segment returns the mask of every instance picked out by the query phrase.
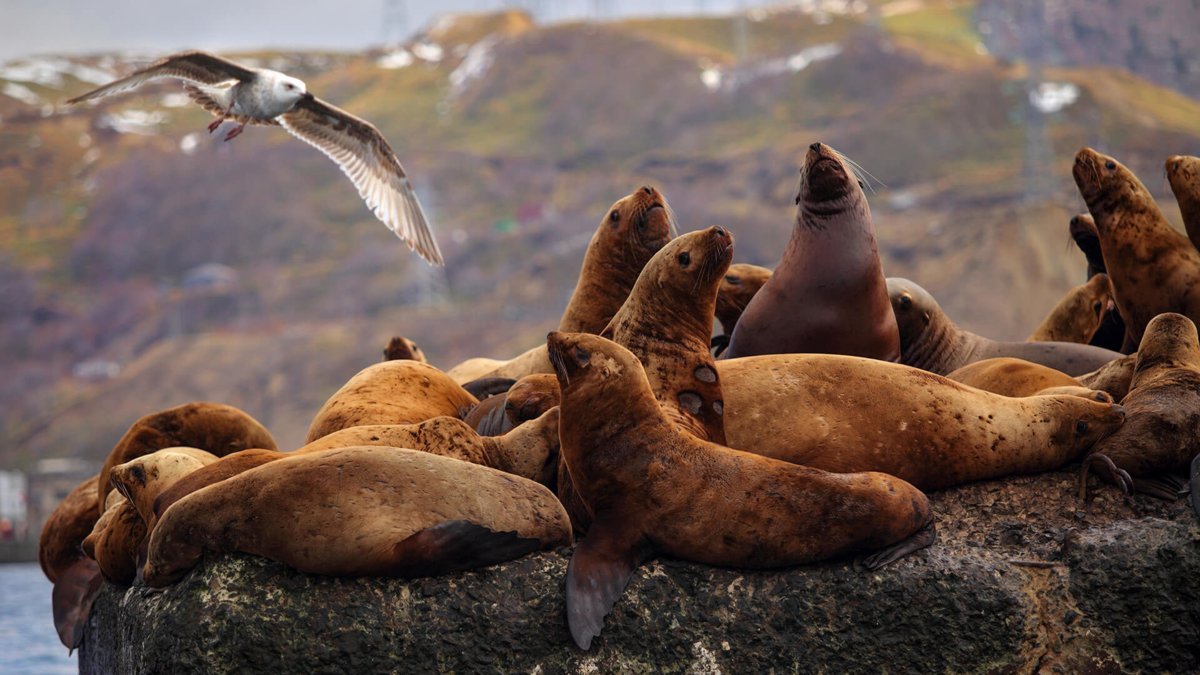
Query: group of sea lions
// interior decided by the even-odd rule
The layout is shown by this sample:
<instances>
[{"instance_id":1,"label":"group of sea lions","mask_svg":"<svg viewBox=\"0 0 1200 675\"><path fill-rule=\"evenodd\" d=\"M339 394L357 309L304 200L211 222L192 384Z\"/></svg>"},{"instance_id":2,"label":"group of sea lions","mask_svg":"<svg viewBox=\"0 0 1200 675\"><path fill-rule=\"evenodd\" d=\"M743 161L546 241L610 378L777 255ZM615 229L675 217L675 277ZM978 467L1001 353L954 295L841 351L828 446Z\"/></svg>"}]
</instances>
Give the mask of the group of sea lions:
<instances>
[{"instance_id":1,"label":"group of sea lions","mask_svg":"<svg viewBox=\"0 0 1200 675\"><path fill-rule=\"evenodd\" d=\"M1026 342L996 342L960 329L920 285L882 274L870 209L851 162L825 144L813 143L801 168L792 238L775 271L734 262L734 234L719 226L680 235L662 192L648 185L617 201L604 215L587 249L577 285L557 330L524 354L510 360L472 359L442 372L409 339L393 338L379 362L351 377L315 414L303 447L282 453L265 427L243 412L217 403L194 403L147 415L133 425L112 451L100 475L83 483L63 501L41 532L41 564L54 586L54 620L65 645L77 646L100 580L162 588L179 580L207 553L241 551L267 557L302 571L330 575L428 576L487 565L576 541L566 579L567 619L574 641L586 650L639 564L655 554L715 565L755 568L790 566L865 551L864 566L872 570L935 542L934 514L923 491L1082 463L1080 490L1092 470L1124 489L1173 500L1187 493L1200 513L1200 347L1194 321L1200 313L1200 252L1170 226L1138 178L1115 160L1084 148L1073 172L1092 216L1073 218L1070 231L1089 261L1089 281L1070 292ZM1172 157L1166 166L1191 234L1200 239L1200 159Z\"/></svg>"}]
</instances>

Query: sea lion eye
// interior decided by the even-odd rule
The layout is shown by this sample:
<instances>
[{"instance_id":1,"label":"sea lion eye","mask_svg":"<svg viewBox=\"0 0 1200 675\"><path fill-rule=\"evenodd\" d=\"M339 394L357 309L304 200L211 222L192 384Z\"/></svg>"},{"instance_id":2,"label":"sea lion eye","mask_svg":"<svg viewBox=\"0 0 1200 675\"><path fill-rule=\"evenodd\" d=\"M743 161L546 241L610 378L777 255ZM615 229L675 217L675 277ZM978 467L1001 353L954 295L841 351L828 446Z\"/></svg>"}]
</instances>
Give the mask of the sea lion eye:
<instances>
[{"instance_id":1,"label":"sea lion eye","mask_svg":"<svg viewBox=\"0 0 1200 675\"><path fill-rule=\"evenodd\" d=\"M725 275L725 281L732 285L736 286L740 286L742 283L739 277L731 275Z\"/></svg>"},{"instance_id":2,"label":"sea lion eye","mask_svg":"<svg viewBox=\"0 0 1200 675\"><path fill-rule=\"evenodd\" d=\"M901 295L899 299L899 303L902 309L907 309L911 308L912 304L912 300L910 296L906 295Z\"/></svg>"},{"instance_id":3,"label":"sea lion eye","mask_svg":"<svg viewBox=\"0 0 1200 675\"><path fill-rule=\"evenodd\" d=\"M1111 171L1116 169L1116 165L1114 161L1110 160L1107 160L1105 164L1105 168Z\"/></svg>"},{"instance_id":4,"label":"sea lion eye","mask_svg":"<svg viewBox=\"0 0 1200 675\"><path fill-rule=\"evenodd\" d=\"M1102 304L1100 301L1096 301L1093 305L1093 311L1098 312L1100 312L1102 308Z\"/></svg>"},{"instance_id":5,"label":"sea lion eye","mask_svg":"<svg viewBox=\"0 0 1200 675\"><path fill-rule=\"evenodd\" d=\"M689 252L684 252L680 253L677 257L678 261L682 267L687 267L690 263L690 256Z\"/></svg>"},{"instance_id":6,"label":"sea lion eye","mask_svg":"<svg viewBox=\"0 0 1200 675\"><path fill-rule=\"evenodd\" d=\"M1182 162L1178 161L1173 164L1173 171L1174 171L1178 172L1181 166L1181 163Z\"/></svg>"},{"instance_id":7,"label":"sea lion eye","mask_svg":"<svg viewBox=\"0 0 1200 675\"><path fill-rule=\"evenodd\" d=\"M610 221L614 223L618 222L620 218L619 210L614 209L609 215Z\"/></svg>"},{"instance_id":8,"label":"sea lion eye","mask_svg":"<svg viewBox=\"0 0 1200 675\"><path fill-rule=\"evenodd\" d=\"M866 187L863 181L861 180L859 180L857 181L860 188L861 189L865 189Z\"/></svg>"},{"instance_id":9,"label":"sea lion eye","mask_svg":"<svg viewBox=\"0 0 1200 675\"><path fill-rule=\"evenodd\" d=\"M590 353L581 347L576 346L575 351L575 358L578 364L582 365L587 363L590 359Z\"/></svg>"},{"instance_id":10,"label":"sea lion eye","mask_svg":"<svg viewBox=\"0 0 1200 675\"><path fill-rule=\"evenodd\" d=\"M1077 422L1075 429L1076 433L1079 434L1085 433L1088 430L1089 426L1086 421L1081 420Z\"/></svg>"}]
</instances>

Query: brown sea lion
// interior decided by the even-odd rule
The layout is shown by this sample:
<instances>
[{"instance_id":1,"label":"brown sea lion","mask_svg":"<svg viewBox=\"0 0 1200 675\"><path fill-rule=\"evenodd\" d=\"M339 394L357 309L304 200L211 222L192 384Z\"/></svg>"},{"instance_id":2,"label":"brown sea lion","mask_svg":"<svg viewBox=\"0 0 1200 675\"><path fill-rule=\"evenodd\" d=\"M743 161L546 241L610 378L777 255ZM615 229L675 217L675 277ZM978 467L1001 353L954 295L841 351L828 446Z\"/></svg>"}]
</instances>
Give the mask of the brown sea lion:
<instances>
[{"instance_id":1,"label":"brown sea lion","mask_svg":"<svg viewBox=\"0 0 1200 675\"><path fill-rule=\"evenodd\" d=\"M1096 390L1104 391L1112 395L1115 400L1119 402L1128 394L1134 371L1137 357L1136 353L1115 360L1089 373L1081 375L1077 378L1085 387Z\"/></svg>"},{"instance_id":2,"label":"brown sea lion","mask_svg":"<svg viewBox=\"0 0 1200 675\"><path fill-rule=\"evenodd\" d=\"M594 518L586 538L575 548L567 573L567 617L573 639L586 650L639 563L657 553L711 565L759 568L791 566L873 549L884 549L865 560L872 570L933 542L933 519L927 499L919 490L901 480L879 473L833 474L734 450L679 431L657 402L640 361L625 348L599 336L553 332L547 340L562 392L561 438L570 476Z\"/></svg>"},{"instance_id":3,"label":"brown sea lion","mask_svg":"<svg viewBox=\"0 0 1200 675\"><path fill-rule=\"evenodd\" d=\"M1089 344L1102 323L1107 312L1115 306L1107 274L1097 274L1085 283L1071 289L1048 314L1027 340L1038 342L1073 342L1083 344Z\"/></svg>"},{"instance_id":4,"label":"brown sea lion","mask_svg":"<svg viewBox=\"0 0 1200 675\"><path fill-rule=\"evenodd\" d=\"M425 355L418 345L414 342L402 336L393 336L383 350L383 361L396 360L412 360L424 363L427 362Z\"/></svg>"},{"instance_id":5,"label":"brown sea lion","mask_svg":"<svg viewBox=\"0 0 1200 675\"><path fill-rule=\"evenodd\" d=\"M374 364L360 371L328 399L317 413L307 433L307 443L347 427L380 424L410 424L441 416L459 416L461 410L478 405L478 400L440 370L428 364L406 360L398 360Z\"/></svg>"},{"instance_id":6,"label":"brown sea lion","mask_svg":"<svg viewBox=\"0 0 1200 675\"><path fill-rule=\"evenodd\" d=\"M869 205L857 177L840 154L822 143L809 146L796 197L798 208L792 236L775 271L746 307L732 334L725 358L777 353L831 353L855 355L894 361L900 357L900 338L891 307L879 257Z\"/></svg>"},{"instance_id":7,"label":"brown sea lion","mask_svg":"<svg viewBox=\"0 0 1200 675\"><path fill-rule=\"evenodd\" d=\"M113 467L110 473L110 479L115 489L127 498L145 523L148 530L152 530L156 521L153 505L158 496L182 478L195 471L218 460L215 455L195 448L176 447L160 450Z\"/></svg>"},{"instance_id":8,"label":"brown sea lion","mask_svg":"<svg viewBox=\"0 0 1200 675\"><path fill-rule=\"evenodd\" d=\"M680 236L665 246L649 261L624 304L602 334L628 349L641 361L654 392L669 419L698 438L720 444L726 443L721 411L724 404L716 365L708 349L718 287L732 259L734 245L732 234L718 226Z\"/></svg>"},{"instance_id":9,"label":"brown sea lion","mask_svg":"<svg viewBox=\"0 0 1200 675\"><path fill-rule=\"evenodd\" d=\"M771 270L760 266L743 263L730 265L719 287L718 292L715 313L717 320L721 323L722 334L712 338L711 345L717 349L716 355L720 355L727 347L730 338L738 320L750 301L771 276Z\"/></svg>"},{"instance_id":10,"label":"brown sea lion","mask_svg":"<svg viewBox=\"0 0 1200 675\"><path fill-rule=\"evenodd\" d=\"M774 355L719 362L725 405L726 434L731 446L786 461L836 472L881 471L901 478L923 490L935 490L969 482L1051 470L1082 457L1095 443L1120 427L1125 415L1120 406L1072 395L1011 398L968 387L921 370L876 360L834 355Z\"/></svg>"},{"instance_id":11,"label":"brown sea lion","mask_svg":"<svg viewBox=\"0 0 1200 675\"><path fill-rule=\"evenodd\" d=\"M1178 203L1188 237L1195 248L1200 249L1200 157L1176 155L1166 159L1165 167L1169 183Z\"/></svg>"},{"instance_id":12,"label":"brown sea lion","mask_svg":"<svg viewBox=\"0 0 1200 675\"><path fill-rule=\"evenodd\" d=\"M1126 326L1125 352L1136 348L1149 321L1161 313L1176 312L1193 319L1200 318L1200 253L1187 238L1172 228L1150 193L1136 176L1112 157L1084 148L1077 153L1073 170L1074 179L1096 223L1107 270L1115 293L1117 306Z\"/></svg>"},{"instance_id":13,"label":"brown sea lion","mask_svg":"<svg viewBox=\"0 0 1200 675\"><path fill-rule=\"evenodd\" d=\"M1073 216L1069 223L1069 233L1076 246L1083 252L1087 261L1087 281L1098 274L1106 274L1106 269L1100 243L1099 234L1092 216L1086 212Z\"/></svg>"},{"instance_id":14,"label":"brown sea lion","mask_svg":"<svg viewBox=\"0 0 1200 675\"><path fill-rule=\"evenodd\" d=\"M205 551L224 552L239 551L264 556L304 572L336 576L429 576L497 563L540 549L571 543L569 519L551 492L539 484L486 467L416 451L377 446L342 448L305 454L268 463L192 493L167 508L151 536L143 575L147 584L157 588L176 582L197 564Z\"/></svg>"},{"instance_id":15,"label":"brown sea lion","mask_svg":"<svg viewBox=\"0 0 1200 675\"><path fill-rule=\"evenodd\" d=\"M152 507L155 525L167 508L183 497L209 485L226 479L263 464L290 456L290 453L261 449L250 449L230 454L192 472L181 478L157 496Z\"/></svg>"},{"instance_id":16,"label":"brown sea lion","mask_svg":"<svg viewBox=\"0 0 1200 675\"><path fill-rule=\"evenodd\" d=\"M944 312L932 295L915 283L906 279L893 277L886 281L901 336L901 363L941 375L945 375L975 361L998 357L1014 357L1041 364L1075 377L1092 371L1123 355L1112 351L1092 346L1067 342L1006 342L994 341L959 328Z\"/></svg>"},{"instance_id":17,"label":"brown sea lion","mask_svg":"<svg viewBox=\"0 0 1200 675\"><path fill-rule=\"evenodd\" d=\"M503 394L483 400L463 418L472 427L481 435L488 436L503 435L522 423L538 418L548 410L558 405L558 385L554 375L547 373L534 373L518 380Z\"/></svg>"},{"instance_id":18,"label":"brown sea lion","mask_svg":"<svg viewBox=\"0 0 1200 675\"><path fill-rule=\"evenodd\" d=\"M481 400L479 404L462 416L464 422L482 436L500 436L514 427L505 414L507 394L497 394Z\"/></svg>"},{"instance_id":19,"label":"brown sea lion","mask_svg":"<svg viewBox=\"0 0 1200 675\"><path fill-rule=\"evenodd\" d=\"M1200 453L1200 343L1194 322L1181 314L1167 313L1154 318L1146 327L1138 349L1135 368L1130 390L1122 402L1129 419L1121 429L1099 443L1085 461L1081 475L1081 492L1086 493L1086 479L1089 468L1099 468L1102 475L1128 492L1133 490L1166 499L1175 499L1186 482L1179 477Z\"/></svg>"},{"instance_id":20,"label":"brown sea lion","mask_svg":"<svg viewBox=\"0 0 1200 675\"><path fill-rule=\"evenodd\" d=\"M138 561L144 557L147 529L145 523L131 502L115 490L109 494L108 506L98 519L92 531L81 544L81 548L90 558L94 559L105 578L112 582L127 586L132 584L138 572Z\"/></svg>"},{"instance_id":21,"label":"brown sea lion","mask_svg":"<svg viewBox=\"0 0 1200 675\"><path fill-rule=\"evenodd\" d=\"M1101 402L1112 403L1114 398L1105 392L1087 388L1079 380L1051 368L1019 359L1008 357L987 359L969 364L948 374L946 378L968 386L1009 397L1022 397L1042 394L1048 390L1055 390L1048 393L1066 393L1088 397Z\"/></svg>"},{"instance_id":22,"label":"brown sea lion","mask_svg":"<svg viewBox=\"0 0 1200 675\"><path fill-rule=\"evenodd\" d=\"M178 406L145 416L134 423L111 451L97 479L98 510L103 514L103 505L112 488L108 477L112 467L164 448L181 446L198 448L219 456L249 448L276 449L275 441L267 430L256 420L246 413L234 407L218 403L196 402Z\"/></svg>"},{"instance_id":23,"label":"brown sea lion","mask_svg":"<svg viewBox=\"0 0 1200 675\"><path fill-rule=\"evenodd\" d=\"M664 195L652 186L644 186L614 203L603 217L586 250L578 281L559 324L559 330L598 333L604 329L627 297L647 261L672 238L675 232L675 218ZM498 363L490 370L480 372L480 367L491 360L473 359L456 366L449 371L457 381L463 382L482 377L508 377L517 379L533 373L553 373L546 356L545 345L541 344L508 361Z\"/></svg>"},{"instance_id":24,"label":"brown sea lion","mask_svg":"<svg viewBox=\"0 0 1200 675\"><path fill-rule=\"evenodd\" d=\"M97 485L95 478L89 478L78 485L63 499L47 519L40 533L38 552L39 563L44 573L54 586L52 593L52 608L57 632L64 645L71 649L78 647L95 593L100 586L101 573L97 564L82 553L81 543L92 531L99 515L96 493Z\"/></svg>"}]
</instances>

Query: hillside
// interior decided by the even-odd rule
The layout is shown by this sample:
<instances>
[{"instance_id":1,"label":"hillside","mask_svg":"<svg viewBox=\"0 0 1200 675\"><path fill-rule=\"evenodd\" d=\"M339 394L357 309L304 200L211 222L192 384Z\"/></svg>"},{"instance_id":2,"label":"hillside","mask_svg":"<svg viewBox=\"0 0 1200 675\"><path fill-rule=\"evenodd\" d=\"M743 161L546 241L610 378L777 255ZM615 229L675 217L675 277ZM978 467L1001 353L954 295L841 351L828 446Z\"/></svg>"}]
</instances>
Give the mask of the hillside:
<instances>
[{"instance_id":1,"label":"hillside","mask_svg":"<svg viewBox=\"0 0 1200 675\"><path fill-rule=\"evenodd\" d=\"M904 2L861 13L754 12L746 16L655 19L539 26L518 12L442 20L401 48L352 54L272 53L233 55L297 75L317 94L379 125L401 158L431 216L448 263L444 271L428 269L373 218L332 163L278 129L252 128L230 144L203 132L208 119L167 84L74 110L60 102L149 59L141 57L40 58L0 65L0 357L0 467L52 456L102 457L128 424L144 413L197 398L241 405L269 426L284 447L299 445L313 411L349 376L374 360L393 333L416 339L434 364L446 367L471 356L509 357L535 344L555 325L572 288L587 240L609 203L648 181L665 191L685 231L721 223L734 231L738 261L772 265L790 230L797 166L807 144L820 139L849 154L875 176L871 197L886 274L919 280L966 327L996 338L1024 338L1069 287L1083 281L1083 258L1067 244L1066 222L1082 206L1069 175L1071 156L1084 143L1115 153L1144 178L1174 222L1180 218L1160 169L1166 155L1194 150L1200 140L1200 102L1119 69L1058 67L1043 74L1065 105L1031 105L1022 64L993 58L982 46L970 2ZM1045 165L1026 164L1027 133L1034 115L1038 124Z\"/></svg>"}]
</instances>

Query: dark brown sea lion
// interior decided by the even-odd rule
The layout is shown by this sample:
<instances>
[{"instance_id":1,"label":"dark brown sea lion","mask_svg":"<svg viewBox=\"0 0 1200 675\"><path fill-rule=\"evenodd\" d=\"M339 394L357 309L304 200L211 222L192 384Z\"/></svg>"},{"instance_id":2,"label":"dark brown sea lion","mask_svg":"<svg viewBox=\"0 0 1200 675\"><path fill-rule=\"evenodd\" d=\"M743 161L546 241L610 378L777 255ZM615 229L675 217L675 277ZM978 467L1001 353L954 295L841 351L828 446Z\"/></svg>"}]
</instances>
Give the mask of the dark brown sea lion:
<instances>
[{"instance_id":1,"label":"dark brown sea lion","mask_svg":"<svg viewBox=\"0 0 1200 675\"><path fill-rule=\"evenodd\" d=\"M1173 229L1149 192L1136 176L1112 157L1084 148L1077 153L1073 170L1075 181L1096 223L1107 270L1115 293L1117 306L1126 325L1125 352L1136 348L1149 321L1161 313L1176 312L1193 319L1200 318L1200 253L1186 237Z\"/></svg>"},{"instance_id":2,"label":"dark brown sea lion","mask_svg":"<svg viewBox=\"0 0 1200 675\"><path fill-rule=\"evenodd\" d=\"M539 373L527 376L517 381L506 395L505 414L513 427L538 418L550 409L559 405L560 395L556 375Z\"/></svg>"},{"instance_id":3,"label":"dark brown sea lion","mask_svg":"<svg viewBox=\"0 0 1200 675\"><path fill-rule=\"evenodd\" d=\"M196 402L178 406L145 416L135 422L114 447L99 475L97 482L98 510L103 513L105 501L112 488L108 478L112 467L164 448L180 446L198 448L219 456L249 448L276 449L275 441L267 430L253 417L234 407L218 403Z\"/></svg>"},{"instance_id":4,"label":"dark brown sea lion","mask_svg":"<svg viewBox=\"0 0 1200 675\"><path fill-rule=\"evenodd\" d=\"M482 436L500 436L514 427L505 414L507 394L496 394L481 400L479 404L466 413L462 418L464 422Z\"/></svg>"},{"instance_id":5,"label":"dark brown sea lion","mask_svg":"<svg viewBox=\"0 0 1200 675\"><path fill-rule=\"evenodd\" d=\"M1081 490L1086 492L1086 478L1089 467L1101 469L1101 474L1127 491L1135 490L1165 499L1175 499L1187 480L1180 478L1200 452L1200 343L1194 323L1183 315L1168 313L1154 318L1147 326L1138 349L1135 368L1130 390L1123 403L1129 418L1120 430L1099 443L1085 461L1081 477Z\"/></svg>"},{"instance_id":6,"label":"dark brown sea lion","mask_svg":"<svg viewBox=\"0 0 1200 675\"><path fill-rule=\"evenodd\" d=\"M1069 224L1069 233L1076 246L1083 252L1087 261L1087 281L1096 275L1107 273L1100 244L1099 234L1092 216L1087 213L1081 213L1072 217Z\"/></svg>"},{"instance_id":7,"label":"dark brown sea lion","mask_svg":"<svg viewBox=\"0 0 1200 675\"><path fill-rule=\"evenodd\" d=\"M410 424L441 416L459 416L460 412L478 404L478 400L444 373L431 365L409 360L381 362L365 368L354 376L329 399L316 414L307 434L307 443L347 427L380 424Z\"/></svg>"},{"instance_id":8,"label":"dark brown sea lion","mask_svg":"<svg viewBox=\"0 0 1200 675\"><path fill-rule=\"evenodd\" d=\"M832 474L735 450L682 433L658 405L640 362L626 349L597 335L554 333L547 338L562 392L561 446L573 481L594 519L586 537L575 549L567 573L567 617L572 636L580 648L587 649L639 563L657 553L712 565L760 568L791 566L873 549L884 549L866 560L867 568L875 569L934 541L933 519L927 499L919 490L899 479L879 473Z\"/></svg>"},{"instance_id":9,"label":"dark brown sea lion","mask_svg":"<svg viewBox=\"0 0 1200 675\"><path fill-rule=\"evenodd\" d=\"M486 467L417 451L376 446L343 448L294 456L268 463L192 493L167 508L150 538L144 576L147 585L160 587L176 582L197 564L205 551L250 553L276 560L303 572L337 576L429 576L497 563L537 550L571 543L569 519L551 492L539 484Z\"/></svg>"},{"instance_id":10,"label":"dark brown sea lion","mask_svg":"<svg viewBox=\"0 0 1200 675\"><path fill-rule=\"evenodd\" d=\"M1101 325L1108 311L1115 307L1110 284L1106 274L1097 274L1084 283L1071 289L1049 313L1027 340L1038 342L1073 342L1083 344L1090 344L1093 337Z\"/></svg>"},{"instance_id":11,"label":"dark brown sea lion","mask_svg":"<svg viewBox=\"0 0 1200 675\"><path fill-rule=\"evenodd\" d=\"M604 215L586 250L578 281L559 324L559 330L598 333L603 330L623 303L647 261L672 238L675 232L675 218L663 194L651 186L644 186L614 203ZM495 361L488 359L472 359L455 366L447 372L458 382L465 382L482 377L508 377L517 379L533 373L551 373L552 369L546 357L545 345L541 344L509 361Z\"/></svg>"},{"instance_id":12,"label":"dark brown sea lion","mask_svg":"<svg viewBox=\"0 0 1200 675\"><path fill-rule=\"evenodd\" d=\"M750 302L739 319L724 357L730 358L777 353L831 353L855 355L894 361L900 357L900 338L890 304L878 252L870 210L863 190L847 162L833 148L814 142L807 152L796 197L798 208L792 236L775 271Z\"/></svg>"},{"instance_id":13,"label":"dark brown sea lion","mask_svg":"<svg viewBox=\"0 0 1200 675\"><path fill-rule=\"evenodd\" d=\"M1105 403L1113 403L1114 399L1108 393L1087 388L1077 379L1048 367L1019 359L1006 357L977 361L954 371L945 377L951 380L985 391L1011 397L1035 396L1046 393L1055 394L1064 393L1083 396Z\"/></svg>"},{"instance_id":14,"label":"dark brown sea lion","mask_svg":"<svg viewBox=\"0 0 1200 675\"><path fill-rule=\"evenodd\" d=\"M95 478L89 478L78 485L63 499L47 519L40 533L38 555L40 565L47 578L53 583L52 606L56 629L64 645L72 649L78 646L94 595L100 586L101 573L97 564L82 552L81 543L91 532L100 514L96 498L97 482Z\"/></svg>"},{"instance_id":15,"label":"dark brown sea lion","mask_svg":"<svg viewBox=\"0 0 1200 675\"><path fill-rule=\"evenodd\" d=\"M741 315L750 301L771 276L771 270L751 264L739 263L730 265L719 287L718 291L715 314L722 327L722 334L712 338L711 345L717 349L715 355L719 356L728 346L729 339Z\"/></svg>"},{"instance_id":16,"label":"dark brown sea lion","mask_svg":"<svg viewBox=\"0 0 1200 675\"><path fill-rule=\"evenodd\" d=\"M1015 357L1050 367L1072 376L1077 376L1094 370L1123 355L1112 351L1088 345L1065 342L998 342L961 329L947 316L932 295L911 280L893 277L886 281L901 336L901 363L941 375L945 375L975 361L998 357Z\"/></svg>"},{"instance_id":17,"label":"dark brown sea lion","mask_svg":"<svg viewBox=\"0 0 1200 675\"><path fill-rule=\"evenodd\" d=\"M144 557L147 527L132 503L115 490L109 494L108 506L98 519L91 534L81 542L81 549L97 563L105 578L112 582L127 586L132 584L138 571L138 561Z\"/></svg>"},{"instance_id":18,"label":"dark brown sea lion","mask_svg":"<svg viewBox=\"0 0 1200 675\"><path fill-rule=\"evenodd\" d=\"M1200 157L1176 155L1168 158L1165 164L1167 176L1181 212L1187 234L1194 247L1200 249Z\"/></svg>"},{"instance_id":19,"label":"dark brown sea lion","mask_svg":"<svg viewBox=\"0 0 1200 675\"><path fill-rule=\"evenodd\" d=\"M412 360L420 362L427 362L426 358L419 346L414 342L402 336L395 336L390 339L388 344L383 351L383 360Z\"/></svg>"},{"instance_id":20,"label":"dark brown sea lion","mask_svg":"<svg viewBox=\"0 0 1200 675\"><path fill-rule=\"evenodd\" d=\"M708 350L718 286L733 257L733 236L721 226L707 229L679 236L661 249L647 264L632 291L603 334L629 350L642 362L654 392L669 419L698 438L720 444L726 443L721 411L724 404L716 365Z\"/></svg>"}]
</instances>

